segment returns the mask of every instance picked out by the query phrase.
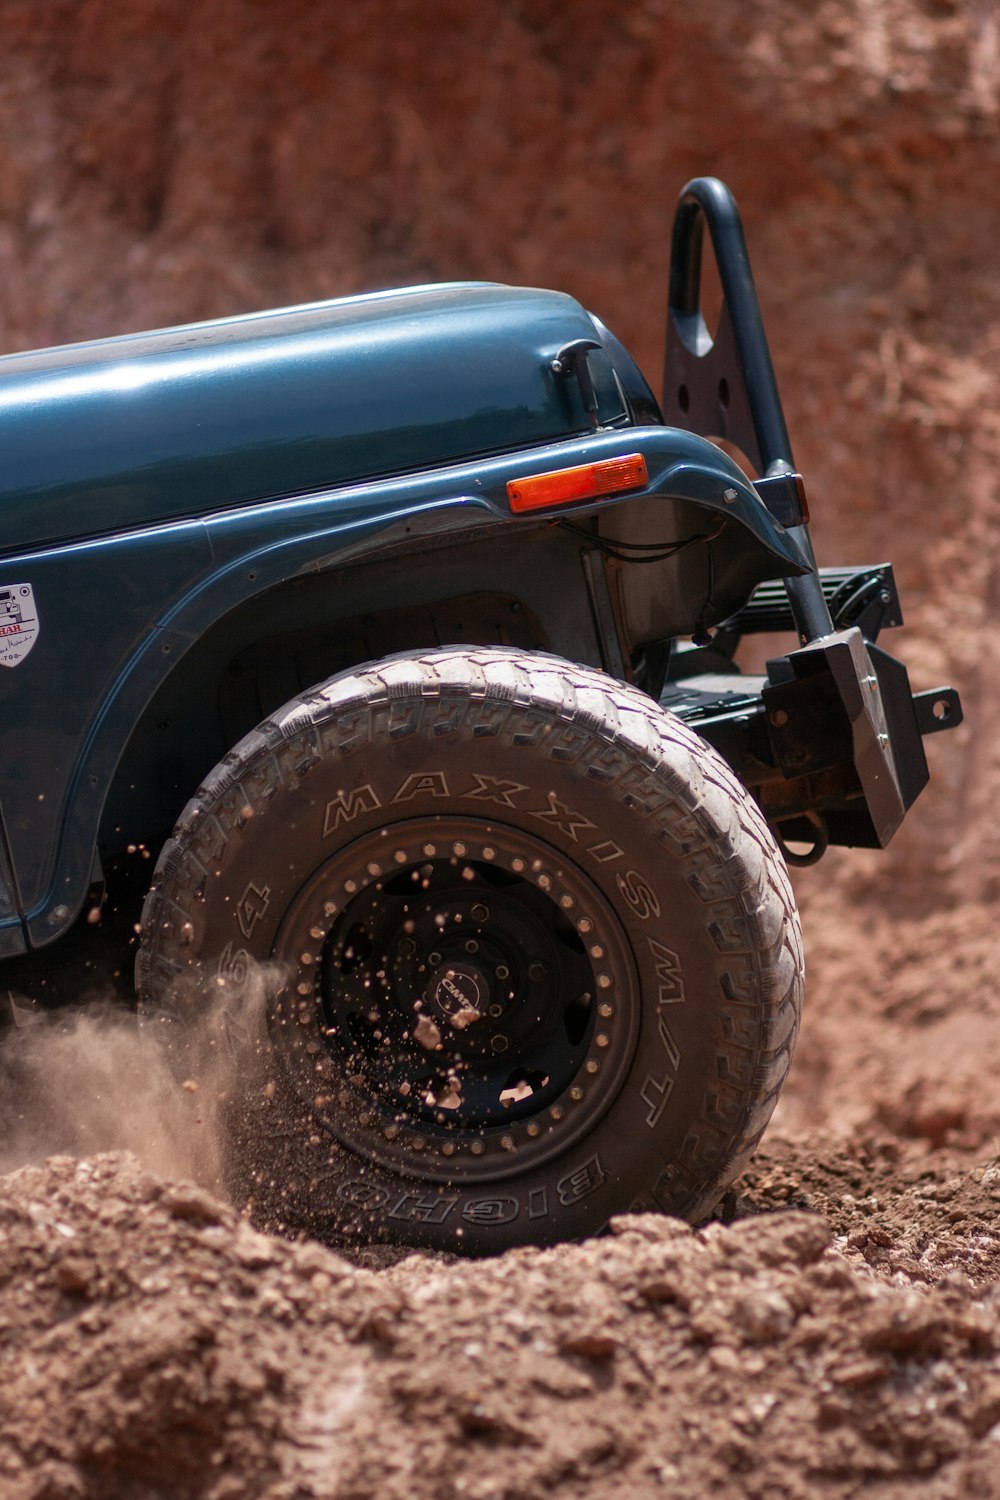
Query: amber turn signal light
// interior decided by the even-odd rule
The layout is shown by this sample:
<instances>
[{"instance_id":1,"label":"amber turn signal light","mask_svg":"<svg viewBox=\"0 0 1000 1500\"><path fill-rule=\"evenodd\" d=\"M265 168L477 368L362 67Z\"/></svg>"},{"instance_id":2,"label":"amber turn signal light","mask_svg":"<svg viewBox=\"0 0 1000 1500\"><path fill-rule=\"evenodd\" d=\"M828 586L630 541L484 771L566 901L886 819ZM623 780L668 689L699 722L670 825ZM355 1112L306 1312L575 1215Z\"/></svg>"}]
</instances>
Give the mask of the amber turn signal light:
<instances>
[{"instance_id":1,"label":"amber turn signal light","mask_svg":"<svg viewBox=\"0 0 1000 1500\"><path fill-rule=\"evenodd\" d=\"M631 454L593 463L525 477L507 482L507 492L511 509L515 512L524 512L602 496L645 486L649 479L643 454Z\"/></svg>"}]
</instances>

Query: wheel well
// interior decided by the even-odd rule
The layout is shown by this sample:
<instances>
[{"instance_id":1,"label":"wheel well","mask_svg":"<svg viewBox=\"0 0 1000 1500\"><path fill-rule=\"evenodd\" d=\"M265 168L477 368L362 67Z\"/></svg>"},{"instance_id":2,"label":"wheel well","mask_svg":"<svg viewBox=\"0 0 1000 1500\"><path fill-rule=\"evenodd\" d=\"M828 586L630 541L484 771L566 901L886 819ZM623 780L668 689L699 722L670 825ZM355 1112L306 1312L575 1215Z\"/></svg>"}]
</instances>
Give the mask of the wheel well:
<instances>
[{"instance_id":1,"label":"wheel well","mask_svg":"<svg viewBox=\"0 0 1000 1500\"><path fill-rule=\"evenodd\" d=\"M323 574L285 584L240 606L200 639L162 684L129 737L108 795L99 836L99 852L106 863L130 846L142 845L156 852L195 788L236 742L281 705L337 672L401 651L417 651L445 644L503 644L529 649L548 649L550 644L535 611L513 594L496 589L449 595L416 603L388 605L372 597L366 609L351 611L357 591Z\"/></svg>"},{"instance_id":2,"label":"wheel well","mask_svg":"<svg viewBox=\"0 0 1000 1500\"><path fill-rule=\"evenodd\" d=\"M432 604L383 609L271 634L249 642L227 665L218 684L218 705L227 745L231 745L283 703L333 674L403 651L416 651L449 644L503 644L531 649L546 646L541 625L532 612L513 596L494 592L479 592L440 600Z\"/></svg>"}]
</instances>

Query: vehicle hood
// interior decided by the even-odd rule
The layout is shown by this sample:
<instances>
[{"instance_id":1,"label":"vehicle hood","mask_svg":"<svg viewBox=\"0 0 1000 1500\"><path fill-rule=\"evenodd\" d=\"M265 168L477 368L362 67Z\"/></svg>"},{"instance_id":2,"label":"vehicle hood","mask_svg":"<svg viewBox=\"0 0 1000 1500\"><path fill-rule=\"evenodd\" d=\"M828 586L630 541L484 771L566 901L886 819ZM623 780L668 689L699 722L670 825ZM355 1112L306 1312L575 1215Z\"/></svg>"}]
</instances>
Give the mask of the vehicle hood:
<instances>
[{"instance_id":1,"label":"vehicle hood","mask_svg":"<svg viewBox=\"0 0 1000 1500\"><path fill-rule=\"evenodd\" d=\"M601 338L601 330L579 304L565 294L484 283L460 283L380 293L0 358L0 553L131 528L284 495L300 493L544 442L588 430L575 382L558 381L548 366L558 349L575 338Z\"/></svg>"}]
</instances>

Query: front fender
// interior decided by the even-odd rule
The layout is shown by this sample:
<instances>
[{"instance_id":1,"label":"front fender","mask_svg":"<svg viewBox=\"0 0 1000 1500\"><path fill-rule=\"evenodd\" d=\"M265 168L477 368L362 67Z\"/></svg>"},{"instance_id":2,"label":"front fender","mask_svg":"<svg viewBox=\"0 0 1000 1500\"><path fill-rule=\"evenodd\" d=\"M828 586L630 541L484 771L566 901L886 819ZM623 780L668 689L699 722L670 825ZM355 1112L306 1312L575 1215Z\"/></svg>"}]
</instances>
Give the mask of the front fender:
<instances>
[{"instance_id":1,"label":"front fender","mask_svg":"<svg viewBox=\"0 0 1000 1500\"><path fill-rule=\"evenodd\" d=\"M569 508L567 512L591 514L642 496L682 499L729 518L742 528L761 577L780 577L804 571L794 540L775 521L741 471L718 448L691 434L653 426L610 431L431 472L216 512L204 518L28 553L0 564L0 580L32 584L42 626L31 655L13 671L0 673L0 704L11 752L0 769L0 805L7 809L10 852L30 945L43 946L61 935L74 921L92 877L95 842L107 791L132 728L178 659L222 617L254 597L304 573L328 571L388 549L412 546L423 531L423 545L456 530L525 524L509 512L507 481L549 468L640 450L647 460L647 488ZM20 928L21 918L0 913L0 946L5 928ZM150 608L150 580L158 597Z\"/></svg>"}]
</instances>

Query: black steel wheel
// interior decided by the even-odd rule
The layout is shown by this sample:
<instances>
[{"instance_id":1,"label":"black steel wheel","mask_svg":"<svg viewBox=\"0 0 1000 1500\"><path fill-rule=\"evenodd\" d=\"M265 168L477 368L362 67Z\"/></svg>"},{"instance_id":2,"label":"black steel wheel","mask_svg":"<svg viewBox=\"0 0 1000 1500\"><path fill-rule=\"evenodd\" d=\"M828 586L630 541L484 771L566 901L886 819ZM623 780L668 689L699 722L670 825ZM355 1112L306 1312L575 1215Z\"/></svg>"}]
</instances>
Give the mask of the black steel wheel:
<instances>
[{"instance_id":1,"label":"black steel wheel","mask_svg":"<svg viewBox=\"0 0 1000 1500\"><path fill-rule=\"evenodd\" d=\"M593 1233L614 1213L643 1208L703 1217L740 1170L764 1128L787 1070L801 1003L802 959L797 917L782 860L757 809L713 749L635 690L554 658L503 649L455 648L386 661L333 679L282 710L237 746L190 802L160 859L145 910L137 979L142 1008L185 1021L256 968L266 985L263 1056L244 1060L242 1089L228 1122L230 1182L259 1223L477 1251Z\"/></svg>"},{"instance_id":2,"label":"black steel wheel","mask_svg":"<svg viewBox=\"0 0 1000 1500\"><path fill-rule=\"evenodd\" d=\"M318 1042L315 1065L293 1067L292 1076L311 1098L317 1071L336 1091L322 1114L343 1144L372 1161L434 1181L499 1180L551 1159L588 1134L617 1092L634 1050L640 1009L626 936L598 888L543 840L482 820L445 815L395 824L388 849L382 829L356 840L314 873L280 927L272 954L293 971L297 1023L285 1034L299 1053Z\"/></svg>"}]
</instances>

